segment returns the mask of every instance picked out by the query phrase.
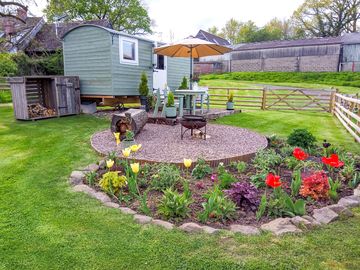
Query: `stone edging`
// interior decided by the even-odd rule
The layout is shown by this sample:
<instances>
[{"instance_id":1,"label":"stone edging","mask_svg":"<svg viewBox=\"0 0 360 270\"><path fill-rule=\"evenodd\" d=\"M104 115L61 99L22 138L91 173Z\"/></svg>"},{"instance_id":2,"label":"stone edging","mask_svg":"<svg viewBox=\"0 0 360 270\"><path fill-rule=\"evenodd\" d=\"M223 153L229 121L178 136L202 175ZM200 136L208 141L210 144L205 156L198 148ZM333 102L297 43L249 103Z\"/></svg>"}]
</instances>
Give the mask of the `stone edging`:
<instances>
[{"instance_id":1,"label":"stone edging","mask_svg":"<svg viewBox=\"0 0 360 270\"><path fill-rule=\"evenodd\" d=\"M260 229L254 226L250 226L235 224L229 226L229 229L218 229L207 226L203 226L193 222L185 223L178 227L169 222L142 215L127 207L122 207L118 204L111 201L111 199L106 193L97 191L87 185L83 184L86 172L97 172L105 162L101 160L100 165L95 164L91 164L82 170L72 172L68 180L72 186L73 191L85 193L94 198L100 201L107 207L119 209L123 214L132 215L135 221L139 224L151 224L163 227L168 230L177 228L185 232L192 233L197 233L204 232L210 234L216 234L225 231L247 235L259 235L262 231L266 231L278 236L289 233L300 233L311 229L317 227L328 224L336 220L352 217L353 213L349 208L360 206L360 185L354 190L354 194L340 199L337 204L330 205L319 209L314 210L313 216L298 216L291 218L278 218L260 226Z\"/></svg>"}]
</instances>

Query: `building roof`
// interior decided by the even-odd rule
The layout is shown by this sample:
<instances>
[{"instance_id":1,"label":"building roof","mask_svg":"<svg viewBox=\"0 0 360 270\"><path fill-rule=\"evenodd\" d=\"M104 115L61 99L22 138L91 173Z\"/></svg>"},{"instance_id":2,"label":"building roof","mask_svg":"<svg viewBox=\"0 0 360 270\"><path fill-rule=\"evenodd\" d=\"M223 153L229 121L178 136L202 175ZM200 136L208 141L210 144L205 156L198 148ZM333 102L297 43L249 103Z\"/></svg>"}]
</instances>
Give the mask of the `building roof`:
<instances>
[{"instance_id":1,"label":"building roof","mask_svg":"<svg viewBox=\"0 0 360 270\"><path fill-rule=\"evenodd\" d=\"M288 47L295 47L312 46L323 45L342 44L343 42L342 37L329 37L325 38L302 39L296 40L282 40L261 42L251 43L245 43L239 44L234 46L234 51L258 50L263 49L283 48Z\"/></svg>"},{"instance_id":2,"label":"building roof","mask_svg":"<svg viewBox=\"0 0 360 270\"><path fill-rule=\"evenodd\" d=\"M61 39L65 33L81 25L90 24L99 26L104 27L111 28L111 25L108 20L93 20L91 21L81 21L62 23L58 24L57 29L55 23L46 23L31 42L29 46L26 50L28 52L42 52L46 51L51 52L55 51L60 48L62 48L62 44Z\"/></svg>"},{"instance_id":3,"label":"building roof","mask_svg":"<svg viewBox=\"0 0 360 270\"><path fill-rule=\"evenodd\" d=\"M360 33L347 33L342 36L343 45L344 44L360 44Z\"/></svg>"},{"instance_id":4,"label":"building roof","mask_svg":"<svg viewBox=\"0 0 360 270\"><path fill-rule=\"evenodd\" d=\"M6 51L15 52L19 50L22 50L27 47L29 43L40 30L45 23L44 19L41 17L27 17L24 23L18 20L13 20L14 24L14 32L10 37L5 37L4 28L4 25L7 18L0 18L0 37L4 37L6 41L1 44L1 49Z\"/></svg>"},{"instance_id":5,"label":"building roof","mask_svg":"<svg viewBox=\"0 0 360 270\"><path fill-rule=\"evenodd\" d=\"M199 30L199 31L195 37L201 39L206 40L210 42L217 43L215 44L226 46L231 45L229 41L216 35L210 33L203 30Z\"/></svg>"}]
</instances>

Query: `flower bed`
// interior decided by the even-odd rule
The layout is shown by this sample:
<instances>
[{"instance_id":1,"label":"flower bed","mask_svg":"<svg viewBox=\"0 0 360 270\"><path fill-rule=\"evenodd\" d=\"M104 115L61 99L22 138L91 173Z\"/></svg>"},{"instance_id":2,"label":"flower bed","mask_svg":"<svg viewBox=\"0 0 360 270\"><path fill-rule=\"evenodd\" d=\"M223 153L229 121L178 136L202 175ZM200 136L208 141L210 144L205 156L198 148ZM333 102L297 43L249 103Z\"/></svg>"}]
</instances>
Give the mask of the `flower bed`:
<instances>
[{"instance_id":1,"label":"flower bed","mask_svg":"<svg viewBox=\"0 0 360 270\"><path fill-rule=\"evenodd\" d=\"M269 148L258 152L251 162L237 162L226 166L221 164L216 168L211 168L202 158L198 159L196 165L189 159L184 159L184 165L182 169L170 164L140 164L132 161L141 149L141 145L134 145L122 151L122 157L118 157L115 153L110 154L97 170L86 174L83 181L96 190L106 192L113 202L157 220L165 220L177 225L192 223L207 225L219 229L230 228L236 231L242 225L265 228L273 226L293 226L297 223L316 225L321 223L326 224L342 216L352 216L347 207L360 205L360 197L352 196L360 180L360 158L335 147L326 142L321 146L317 146L312 135L300 130L290 135L287 142L274 136L269 139ZM298 228L293 228L289 231L297 232Z\"/></svg>"}]
</instances>

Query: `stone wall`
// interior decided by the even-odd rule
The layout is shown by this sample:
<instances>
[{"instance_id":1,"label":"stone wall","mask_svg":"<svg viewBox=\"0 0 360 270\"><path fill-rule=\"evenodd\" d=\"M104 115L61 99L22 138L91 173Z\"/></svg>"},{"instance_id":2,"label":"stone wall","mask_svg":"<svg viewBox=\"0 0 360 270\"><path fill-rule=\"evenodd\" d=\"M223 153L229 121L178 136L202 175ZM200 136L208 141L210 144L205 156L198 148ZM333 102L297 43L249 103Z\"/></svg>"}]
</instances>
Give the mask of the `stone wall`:
<instances>
[{"instance_id":1,"label":"stone wall","mask_svg":"<svg viewBox=\"0 0 360 270\"><path fill-rule=\"evenodd\" d=\"M232 60L231 63L231 70L232 72L237 71L262 71L262 60L260 59L253 59L251 60Z\"/></svg>"},{"instance_id":2,"label":"stone wall","mask_svg":"<svg viewBox=\"0 0 360 270\"><path fill-rule=\"evenodd\" d=\"M299 71L304 72L309 72L307 71L314 72L334 72L338 71L338 67L339 55L326 55L322 56L304 56L300 58Z\"/></svg>"},{"instance_id":3,"label":"stone wall","mask_svg":"<svg viewBox=\"0 0 360 270\"><path fill-rule=\"evenodd\" d=\"M231 60L231 72L252 71L269 71L290 72L294 72L298 71L305 72L321 72L325 71L334 72L338 71L338 65L339 55L326 55L322 56L313 56L291 57L268 58L262 59Z\"/></svg>"}]
</instances>

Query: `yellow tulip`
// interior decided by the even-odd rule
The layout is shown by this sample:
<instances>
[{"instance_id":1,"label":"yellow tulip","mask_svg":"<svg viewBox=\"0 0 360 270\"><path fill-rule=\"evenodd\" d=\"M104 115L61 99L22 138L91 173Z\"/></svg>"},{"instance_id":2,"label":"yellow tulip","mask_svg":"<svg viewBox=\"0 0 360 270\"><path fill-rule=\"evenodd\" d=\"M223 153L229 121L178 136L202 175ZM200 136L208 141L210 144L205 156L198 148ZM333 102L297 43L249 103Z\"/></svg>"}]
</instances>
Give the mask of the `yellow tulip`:
<instances>
[{"instance_id":1,"label":"yellow tulip","mask_svg":"<svg viewBox=\"0 0 360 270\"><path fill-rule=\"evenodd\" d=\"M116 144L119 145L120 143L120 133L118 132L114 132L113 134L116 140Z\"/></svg>"},{"instance_id":2,"label":"yellow tulip","mask_svg":"<svg viewBox=\"0 0 360 270\"><path fill-rule=\"evenodd\" d=\"M130 148L132 152L136 152L143 146L140 144L136 145L131 145Z\"/></svg>"},{"instance_id":3,"label":"yellow tulip","mask_svg":"<svg viewBox=\"0 0 360 270\"><path fill-rule=\"evenodd\" d=\"M140 168L140 167L139 163L132 163L134 164L130 164L132 170L134 174L137 174L139 172Z\"/></svg>"},{"instance_id":4,"label":"yellow tulip","mask_svg":"<svg viewBox=\"0 0 360 270\"><path fill-rule=\"evenodd\" d=\"M185 167L188 168L190 168L192 164L192 160L190 159L185 159L184 157L184 162L183 162Z\"/></svg>"},{"instance_id":5,"label":"yellow tulip","mask_svg":"<svg viewBox=\"0 0 360 270\"><path fill-rule=\"evenodd\" d=\"M110 160L112 159L106 161L106 166L110 169L112 166L113 168L114 162L114 160Z\"/></svg>"},{"instance_id":6,"label":"yellow tulip","mask_svg":"<svg viewBox=\"0 0 360 270\"><path fill-rule=\"evenodd\" d=\"M131 153L131 149L129 148L125 148L127 149L122 150L122 153L125 158L129 157Z\"/></svg>"}]
</instances>

